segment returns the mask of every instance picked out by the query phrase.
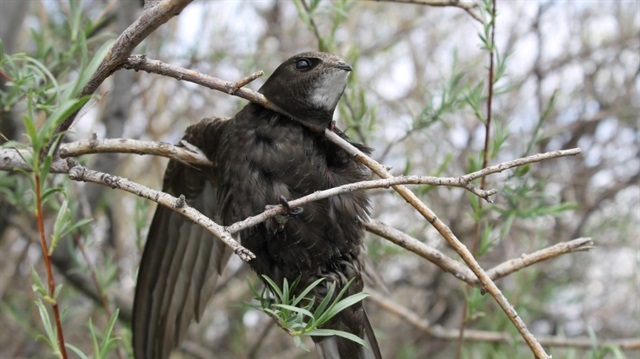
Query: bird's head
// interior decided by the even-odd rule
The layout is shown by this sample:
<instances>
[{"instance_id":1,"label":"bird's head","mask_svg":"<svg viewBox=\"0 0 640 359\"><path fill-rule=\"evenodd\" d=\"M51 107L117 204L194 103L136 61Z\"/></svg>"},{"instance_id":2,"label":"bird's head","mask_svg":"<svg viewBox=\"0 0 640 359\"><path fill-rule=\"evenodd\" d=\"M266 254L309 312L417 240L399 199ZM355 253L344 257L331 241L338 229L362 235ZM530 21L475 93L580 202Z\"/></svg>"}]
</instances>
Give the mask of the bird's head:
<instances>
[{"instance_id":1,"label":"bird's head","mask_svg":"<svg viewBox=\"0 0 640 359\"><path fill-rule=\"evenodd\" d=\"M353 70L344 60L337 56L331 54L319 52L304 52L291 57L279 66L259 90L278 111L311 128L316 131L322 131L330 125L334 111L347 83L348 73Z\"/></svg>"}]
</instances>

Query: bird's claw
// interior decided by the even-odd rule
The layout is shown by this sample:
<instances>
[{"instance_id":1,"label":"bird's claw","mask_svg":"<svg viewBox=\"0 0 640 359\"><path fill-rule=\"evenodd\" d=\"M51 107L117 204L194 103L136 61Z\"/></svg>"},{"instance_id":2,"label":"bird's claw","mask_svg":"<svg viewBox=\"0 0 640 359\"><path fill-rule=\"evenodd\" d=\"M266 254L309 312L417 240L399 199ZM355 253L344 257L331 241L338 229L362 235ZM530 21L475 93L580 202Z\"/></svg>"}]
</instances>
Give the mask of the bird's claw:
<instances>
[{"instance_id":1,"label":"bird's claw","mask_svg":"<svg viewBox=\"0 0 640 359\"><path fill-rule=\"evenodd\" d=\"M279 205L284 209L284 213L274 216L275 223L277 222L279 230L283 230L284 226L289 219L294 217L302 213L303 213L304 209L302 207L298 207L292 208L285 197L281 195L279 199L280 201ZM266 208L269 209L279 206L277 205L267 205Z\"/></svg>"},{"instance_id":2,"label":"bird's claw","mask_svg":"<svg viewBox=\"0 0 640 359\"><path fill-rule=\"evenodd\" d=\"M296 216L300 214L304 211L302 207L298 207L292 208L289 204L286 198L282 195L280 195L280 205L284 208L286 212L285 215L288 217L292 217Z\"/></svg>"}]
</instances>

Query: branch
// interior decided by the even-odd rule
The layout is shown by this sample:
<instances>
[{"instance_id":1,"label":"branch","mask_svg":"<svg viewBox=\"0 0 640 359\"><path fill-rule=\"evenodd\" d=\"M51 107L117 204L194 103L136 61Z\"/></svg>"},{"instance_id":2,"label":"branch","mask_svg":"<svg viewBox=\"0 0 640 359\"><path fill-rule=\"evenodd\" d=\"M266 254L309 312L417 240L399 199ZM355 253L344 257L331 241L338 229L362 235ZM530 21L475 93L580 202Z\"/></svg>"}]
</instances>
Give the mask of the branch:
<instances>
[{"instance_id":1,"label":"branch","mask_svg":"<svg viewBox=\"0 0 640 359\"><path fill-rule=\"evenodd\" d=\"M582 153L582 148L572 148L565 150L557 150L529 156L506 162L496 165L487 167L481 170L462 176L461 179L465 181L472 181L478 178L480 178L489 174L498 173L508 169L546 160L570 156L578 155Z\"/></svg>"},{"instance_id":2,"label":"branch","mask_svg":"<svg viewBox=\"0 0 640 359\"><path fill-rule=\"evenodd\" d=\"M88 182L105 185L115 189L120 189L153 201L179 213L195 223L201 225L231 248L243 261L247 262L255 257L255 255L232 238L225 228L219 225L186 203L184 196L177 198L161 191L154 190L121 177L90 170L76 163L72 160L66 160L70 161L69 166L69 178L76 181Z\"/></svg>"},{"instance_id":3,"label":"branch","mask_svg":"<svg viewBox=\"0 0 640 359\"><path fill-rule=\"evenodd\" d=\"M461 9L467 12L470 16L476 20L481 23L483 22L481 15L479 11L479 4L476 2L464 2L460 0L371 0L378 2L389 2L406 3L424 5L436 7L456 7Z\"/></svg>"},{"instance_id":4,"label":"branch","mask_svg":"<svg viewBox=\"0 0 640 359\"><path fill-rule=\"evenodd\" d=\"M470 269L436 249L429 246L401 231L376 220L372 220L363 224L366 230L388 240L393 243L418 255L435 264L444 271L452 274L458 279L463 281L473 287L482 288L482 284ZM557 244L529 254L523 254L518 258L512 259L504 262L486 271L488 276L494 281L505 277L517 271L542 261L554 258L561 255L573 252L589 250L593 248L593 241L589 238L579 238L566 242L562 242Z\"/></svg>"},{"instance_id":5,"label":"branch","mask_svg":"<svg viewBox=\"0 0 640 359\"><path fill-rule=\"evenodd\" d=\"M459 337L460 330L456 328L447 329L439 325L433 325L419 315L407 308L387 298L383 295L374 292L367 298L369 302L374 303L389 313L393 314L412 325L421 331L432 337L445 340L457 340ZM596 346L607 346L618 347L625 350L636 350L640 349L640 342L637 338L629 339L599 341L595 342L593 338L566 338L550 336L538 337L540 343L548 346L559 347L569 347L590 349ZM465 329L464 334L464 339L474 341L512 344L515 339L522 343L522 339L515 337L508 333Z\"/></svg>"},{"instance_id":6,"label":"branch","mask_svg":"<svg viewBox=\"0 0 640 359\"><path fill-rule=\"evenodd\" d=\"M0 170L5 171L30 171L33 169L25 162L24 157L33 155L32 152L33 151L13 148L6 149L0 149ZM69 169L68 165L65 161L59 160L54 160L50 167L49 173L67 173Z\"/></svg>"},{"instance_id":7,"label":"branch","mask_svg":"<svg viewBox=\"0 0 640 359\"><path fill-rule=\"evenodd\" d=\"M464 188L484 199L491 202L489 196L493 195L498 191L494 190L480 190L458 178L451 177L447 178L443 178L426 176L399 176L394 178L364 181L347 184L316 192L287 202L289 208L296 208L308 203L340 194L360 190L379 188L386 188L401 184L426 184L436 186L442 185L447 186ZM254 226L262 222L279 214L284 214L286 211L285 206L279 205L270 208L257 215L249 217L226 227L227 231L233 234L246 228Z\"/></svg>"},{"instance_id":8,"label":"branch","mask_svg":"<svg viewBox=\"0 0 640 359\"><path fill-rule=\"evenodd\" d=\"M120 35L88 82L79 94L79 97L93 94L102 83L125 62L135 47L154 31L169 20L180 13L192 0L164 0L153 6L145 9L141 16L124 31ZM69 129L73 123L78 112L75 112L56 127L54 134L51 138L55 140L57 134L65 131ZM42 153L47 153L52 143L51 142L46 146L44 146Z\"/></svg>"},{"instance_id":9,"label":"branch","mask_svg":"<svg viewBox=\"0 0 640 359\"><path fill-rule=\"evenodd\" d=\"M122 68L137 71L144 71L195 83L208 88L243 98L273 110L277 111L262 94L243 87L252 80L262 76L263 72L259 71L236 82L226 81L191 70L165 63L161 61L147 58L145 55L132 55L122 64Z\"/></svg>"},{"instance_id":10,"label":"branch","mask_svg":"<svg viewBox=\"0 0 640 359\"><path fill-rule=\"evenodd\" d=\"M396 185L392 187L427 220L443 237L455 250L478 278L487 291L496 301L533 351L537 356L545 358L549 357L536 339L527 328L524 322L500 290L478 263L467 248L453 233L448 226L437 217L434 212L430 209L412 192L406 187L402 185ZM333 132L325 128L325 135L329 140L338 145L353 156L358 161L364 164L371 169L379 176L383 178L389 178L393 177L384 166L375 161Z\"/></svg>"},{"instance_id":11,"label":"branch","mask_svg":"<svg viewBox=\"0 0 640 359\"><path fill-rule=\"evenodd\" d=\"M551 259L564 254L581 251L587 251L594 248L594 241L590 238L586 237L584 238L579 238L566 242L561 242L554 245L529 254L523 254L518 258L511 259L500 264L487 271L487 273L493 280L505 277L521 269L546 260ZM473 281L478 284L477 279Z\"/></svg>"},{"instance_id":12,"label":"branch","mask_svg":"<svg viewBox=\"0 0 640 359\"><path fill-rule=\"evenodd\" d=\"M188 145L184 147L178 146L163 142L151 141L146 141L118 138L120 139L106 139L98 140L94 135L91 139L64 144L60 145L59 154L61 158L74 157L86 154L105 153L128 153L154 155L165 157L194 165L207 166L212 166L211 161L197 147Z\"/></svg>"}]
</instances>

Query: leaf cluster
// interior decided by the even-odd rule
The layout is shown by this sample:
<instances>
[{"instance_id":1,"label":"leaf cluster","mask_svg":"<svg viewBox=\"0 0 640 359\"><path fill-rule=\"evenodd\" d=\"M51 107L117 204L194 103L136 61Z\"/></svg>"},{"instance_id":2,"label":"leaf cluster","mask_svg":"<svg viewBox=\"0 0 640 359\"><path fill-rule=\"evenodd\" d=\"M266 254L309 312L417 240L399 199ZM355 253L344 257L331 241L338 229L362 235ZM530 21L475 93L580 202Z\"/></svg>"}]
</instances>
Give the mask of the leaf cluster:
<instances>
[{"instance_id":1,"label":"leaf cluster","mask_svg":"<svg viewBox=\"0 0 640 359\"><path fill-rule=\"evenodd\" d=\"M262 311L268 315L283 329L293 337L295 345L309 351L302 341L301 336L338 336L348 339L365 346L364 340L353 334L343 331L323 328L323 326L333 319L343 310L361 301L369 295L362 292L343 298L352 282L353 278L336 294L336 283L331 283L325 296L320 302L316 304L316 297L310 295L311 291L325 281L325 277L318 279L305 288L299 288L300 276L290 284L285 277L281 288L277 283L264 274L262 278L267 285L260 291L250 284L251 290L258 303L248 303L249 307Z\"/></svg>"}]
</instances>

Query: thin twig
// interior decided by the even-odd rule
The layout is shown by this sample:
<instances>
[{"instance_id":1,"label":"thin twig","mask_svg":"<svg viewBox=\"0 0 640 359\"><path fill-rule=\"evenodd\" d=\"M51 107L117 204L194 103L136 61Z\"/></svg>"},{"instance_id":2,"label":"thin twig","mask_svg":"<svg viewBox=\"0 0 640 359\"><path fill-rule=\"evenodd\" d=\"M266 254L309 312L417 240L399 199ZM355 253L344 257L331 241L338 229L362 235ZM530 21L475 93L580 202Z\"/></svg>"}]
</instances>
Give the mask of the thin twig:
<instances>
[{"instance_id":1,"label":"thin twig","mask_svg":"<svg viewBox=\"0 0 640 359\"><path fill-rule=\"evenodd\" d=\"M440 267L444 271L450 273L460 280L473 287L482 288L482 284L470 269L436 249L429 246L401 231L376 220L363 223L364 228L368 231L390 241L395 244L416 254ZM557 257L561 255L573 252L589 250L593 248L593 241L589 238L579 238L566 242L562 242L529 254L523 254L519 257L504 262L486 271L488 276L494 281L507 276L517 271L539 262Z\"/></svg>"},{"instance_id":2,"label":"thin twig","mask_svg":"<svg viewBox=\"0 0 640 359\"><path fill-rule=\"evenodd\" d=\"M481 14L479 12L479 7L478 3L474 2L464 2L460 0L373 0L371 1L384 2L390 2L407 3L414 4L431 6L436 7L456 7L461 9L468 13L471 17L480 22L482 22Z\"/></svg>"},{"instance_id":3,"label":"thin twig","mask_svg":"<svg viewBox=\"0 0 640 359\"><path fill-rule=\"evenodd\" d=\"M147 58L145 55L132 55L122 64L122 68L137 71L144 71L161 75L195 83L211 89L235 96L243 98L273 110L276 110L263 95L244 87L237 88L238 82L225 81L199 72L168 64L161 61Z\"/></svg>"},{"instance_id":4,"label":"thin twig","mask_svg":"<svg viewBox=\"0 0 640 359\"><path fill-rule=\"evenodd\" d=\"M51 257L50 248L46 240L44 225L42 197L41 187L42 179L39 173L34 173L34 177L36 204L36 218L42 253L47 274L49 295L44 299L51 304L54 316L54 320L56 328L58 342L60 354L62 359L67 359L67 355L60 314L55 291L56 291L55 281L51 264Z\"/></svg>"},{"instance_id":5,"label":"thin twig","mask_svg":"<svg viewBox=\"0 0 640 359\"><path fill-rule=\"evenodd\" d=\"M264 75L264 71L257 71L241 79L236 82L228 89L228 93L230 94L234 94L239 89L245 86L251 82Z\"/></svg>"}]
</instances>

